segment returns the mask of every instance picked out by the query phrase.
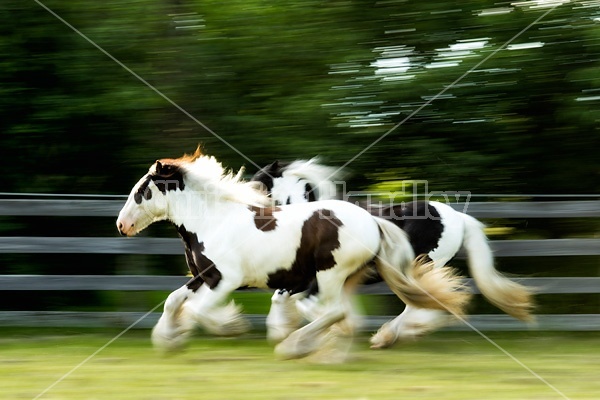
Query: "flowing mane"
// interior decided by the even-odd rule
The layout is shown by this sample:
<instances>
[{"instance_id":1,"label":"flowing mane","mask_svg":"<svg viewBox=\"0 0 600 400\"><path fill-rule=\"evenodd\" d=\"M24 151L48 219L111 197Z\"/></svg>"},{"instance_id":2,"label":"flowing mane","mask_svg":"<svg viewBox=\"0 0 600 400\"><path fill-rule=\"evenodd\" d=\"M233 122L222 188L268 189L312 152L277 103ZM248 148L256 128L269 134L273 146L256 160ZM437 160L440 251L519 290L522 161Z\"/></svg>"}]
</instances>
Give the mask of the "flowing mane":
<instances>
[{"instance_id":1,"label":"flowing mane","mask_svg":"<svg viewBox=\"0 0 600 400\"><path fill-rule=\"evenodd\" d=\"M317 156L308 160L298 160L294 161L285 167L283 174L285 176L293 176L308 181L312 186L318 200L322 200L333 199L337 197L337 191L336 182L342 181L346 175L341 169L320 164L320 160Z\"/></svg>"},{"instance_id":2,"label":"flowing mane","mask_svg":"<svg viewBox=\"0 0 600 400\"><path fill-rule=\"evenodd\" d=\"M261 207L262 206L267 206L271 204L270 198L261 191L256 189L254 185L243 180L244 167L240 168L236 174L231 170L225 169L221 163L212 156L201 154L199 147L194 154L190 155L185 154L181 157L176 159L164 159L157 161L166 165L172 165L182 171L185 181L186 186L190 189L224 199L243 204Z\"/></svg>"}]
</instances>

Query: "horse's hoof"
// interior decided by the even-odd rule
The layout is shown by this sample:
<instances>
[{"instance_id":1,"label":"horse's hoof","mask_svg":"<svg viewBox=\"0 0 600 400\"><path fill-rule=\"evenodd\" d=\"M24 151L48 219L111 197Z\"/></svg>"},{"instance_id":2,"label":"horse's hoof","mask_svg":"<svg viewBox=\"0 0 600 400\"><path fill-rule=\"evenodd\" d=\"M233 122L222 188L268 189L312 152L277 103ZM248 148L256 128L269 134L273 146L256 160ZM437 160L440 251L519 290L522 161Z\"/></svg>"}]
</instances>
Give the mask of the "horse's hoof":
<instances>
[{"instance_id":1,"label":"horse's hoof","mask_svg":"<svg viewBox=\"0 0 600 400\"><path fill-rule=\"evenodd\" d=\"M395 342L376 340L371 339L371 344L370 349L377 350L386 349L392 347Z\"/></svg>"},{"instance_id":2,"label":"horse's hoof","mask_svg":"<svg viewBox=\"0 0 600 400\"><path fill-rule=\"evenodd\" d=\"M239 336L244 334L250 331L251 325L249 321L244 318L240 317L235 319L224 324L221 328L220 336Z\"/></svg>"},{"instance_id":3,"label":"horse's hoof","mask_svg":"<svg viewBox=\"0 0 600 400\"><path fill-rule=\"evenodd\" d=\"M282 342L278 344L275 348L275 353L277 357L283 360L299 359L308 356L312 351L304 350L299 348L293 347L291 348Z\"/></svg>"},{"instance_id":4,"label":"horse's hoof","mask_svg":"<svg viewBox=\"0 0 600 400\"><path fill-rule=\"evenodd\" d=\"M205 323L204 328L210 333L218 336L229 337L233 337L242 335L246 333L251 329L251 325L249 321L241 317L237 317L224 322L222 321L217 324L211 324Z\"/></svg>"},{"instance_id":5,"label":"horse's hoof","mask_svg":"<svg viewBox=\"0 0 600 400\"><path fill-rule=\"evenodd\" d=\"M275 354L280 358L284 360L303 358L315 351L319 346L320 341L313 337L308 338L304 336L299 335L297 331L291 334L283 341L275 347Z\"/></svg>"},{"instance_id":6,"label":"horse's hoof","mask_svg":"<svg viewBox=\"0 0 600 400\"><path fill-rule=\"evenodd\" d=\"M319 348L314 351L307 359L310 363L332 365L345 363L349 358L350 351L353 344L353 336L342 334L335 329L331 329L324 334L321 342Z\"/></svg>"},{"instance_id":7,"label":"horse's hoof","mask_svg":"<svg viewBox=\"0 0 600 400\"><path fill-rule=\"evenodd\" d=\"M270 343L274 344L278 344L284 340L290 335L293 330L277 327L279 326L267 326L267 339Z\"/></svg>"},{"instance_id":8,"label":"horse's hoof","mask_svg":"<svg viewBox=\"0 0 600 400\"><path fill-rule=\"evenodd\" d=\"M162 334L153 332L151 336L151 340L153 345L156 350L163 354L169 354L173 353L180 352L185 349L188 342L189 336L187 333L175 334L177 333L167 334Z\"/></svg>"},{"instance_id":9,"label":"horse's hoof","mask_svg":"<svg viewBox=\"0 0 600 400\"><path fill-rule=\"evenodd\" d=\"M397 336L389 326L389 323L385 323L378 331L378 332L373 335L370 340L371 345L371 349L382 349L391 347L397 340Z\"/></svg>"}]
</instances>

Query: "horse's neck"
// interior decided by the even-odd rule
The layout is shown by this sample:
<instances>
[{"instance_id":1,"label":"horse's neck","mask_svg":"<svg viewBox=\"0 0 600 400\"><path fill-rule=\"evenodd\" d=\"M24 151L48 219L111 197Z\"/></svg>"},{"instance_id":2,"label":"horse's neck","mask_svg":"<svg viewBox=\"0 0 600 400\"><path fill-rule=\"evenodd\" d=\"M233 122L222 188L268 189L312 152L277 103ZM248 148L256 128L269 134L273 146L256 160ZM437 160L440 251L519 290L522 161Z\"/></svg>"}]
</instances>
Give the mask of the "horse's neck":
<instances>
[{"instance_id":1,"label":"horse's neck","mask_svg":"<svg viewBox=\"0 0 600 400\"><path fill-rule=\"evenodd\" d=\"M193 192L186 193L184 191L169 197L168 212L168 219L176 225L179 226L183 225L197 233L213 230L229 216L243 208L244 205L230 201L217 198L209 194L197 194Z\"/></svg>"}]
</instances>

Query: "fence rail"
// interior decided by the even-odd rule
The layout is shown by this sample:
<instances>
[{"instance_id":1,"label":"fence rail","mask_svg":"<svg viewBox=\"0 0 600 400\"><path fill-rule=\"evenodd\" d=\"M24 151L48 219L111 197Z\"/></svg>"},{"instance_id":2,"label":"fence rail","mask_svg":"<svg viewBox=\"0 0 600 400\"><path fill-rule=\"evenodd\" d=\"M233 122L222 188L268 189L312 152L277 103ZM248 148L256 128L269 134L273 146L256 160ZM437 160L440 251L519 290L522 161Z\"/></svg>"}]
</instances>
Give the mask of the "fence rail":
<instances>
[{"instance_id":1,"label":"fence rail","mask_svg":"<svg viewBox=\"0 0 600 400\"><path fill-rule=\"evenodd\" d=\"M154 326L161 314L157 312L147 313L126 311L110 312L48 311L44 312L32 311L12 311L8 313L0 311L0 326L33 327L53 327L124 328L132 326L139 329L148 329ZM456 321L453 325L443 328L448 331L471 331L473 327L481 331L516 331L535 330L558 331L598 331L600 324L600 314L555 314L555 315L539 315L535 323L527 324L505 315L470 315L467 320L469 325ZM395 316L368 316L363 322L362 330L374 332L383 324ZM265 325L266 315L251 314L243 316L251 322L253 328L262 329Z\"/></svg>"},{"instance_id":2,"label":"fence rail","mask_svg":"<svg viewBox=\"0 0 600 400\"><path fill-rule=\"evenodd\" d=\"M184 249L181 240L173 238L157 238L145 237L123 238L89 237L35 237L22 236L18 237L0 237L0 253L53 253L90 254L129 254L178 255L183 254ZM547 239L543 240L509 240L489 241L496 257L551 256L567 256L600 255L600 239ZM463 253L459 253L459 257L464 257Z\"/></svg>"},{"instance_id":3,"label":"fence rail","mask_svg":"<svg viewBox=\"0 0 600 400\"><path fill-rule=\"evenodd\" d=\"M110 291L172 291L186 283L191 278L179 276L118 275L0 275L0 291L73 291L77 290ZM514 280L533 289L538 293L550 294L583 293L598 293L600 289L600 277L562 277L558 278L519 278ZM375 284L365 285L359 288L358 292L362 294L394 294L383 281ZM480 293L472 279L464 279L465 283L475 295ZM247 288L239 290L250 291L265 291L262 289Z\"/></svg>"},{"instance_id":4,"label":"fence rail","mask_svg":"<svg viewBox=\"0 0 600 400\"><path fill-rule=\"evenodd\" d=\"M34 253L183 255L183 247L179 239L142 237L130 238L106 237L51 237L8 236L0 238L0 254ZM171 291L184 284L188 278L180 276L107 275L0 275L0 291ZM479 218L600 218L600 200L585 201L495 202L450 204L453 208ZM124 200L80 200L0 199L0 216L105 217L115 218L123 204ZM113 326L126 327L138 320L145 313L132 312L2 311L0 315L0 325L19 326ZM579 256L600 256L600 238L579 239L509 240L495 240L490 243L496 257ZM562 330L600 330L600 314L539 315L537 325L530 326L503 315L473 315L468 321L480 330L522 330L531 329ZM532 278L518 278L521 283L534 288L540 294L600 294L600 277L586 277ZM385 283L361 287L360 294L391 294ZM365 329L374 329L390 318L386 316L371 316L366 320ZM158 313L153 313L135 326L144 328L153 326L158 317ZM252 323L258 326L264 324L264 315L249 316ZM459 324L447 329L452 330L466 329L465 324ZM479 293L471 279L467 281L473 292Z\"/></svg>"},{"instance_id":5,"label":"fence rail","mask_svg":"<svg viewBox=\"0 0 600 400\"><path fill-rule=\"evenodd\" d=\"M476 218L562 218L585 217L600 217L600 200L592 200L588 201L543 201L521 202L487 202L447 203L458 211L464 212ZM24 199L0 199L0 215L13 216L75 216L98 217L116 217L124 203L124 200L52 200Z\"/></svg>"}]
</instances>

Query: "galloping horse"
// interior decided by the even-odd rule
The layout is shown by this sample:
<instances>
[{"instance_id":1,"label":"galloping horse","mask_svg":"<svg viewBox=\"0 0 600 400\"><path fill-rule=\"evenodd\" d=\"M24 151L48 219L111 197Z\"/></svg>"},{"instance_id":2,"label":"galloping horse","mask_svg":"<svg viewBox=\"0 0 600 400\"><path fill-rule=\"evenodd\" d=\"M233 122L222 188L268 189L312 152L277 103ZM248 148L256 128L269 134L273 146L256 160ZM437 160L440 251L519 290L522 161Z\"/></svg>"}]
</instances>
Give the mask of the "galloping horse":
<instances>
[{"instance_id":1,"label":"galloping horse","mask_svg":"<svg viewBox=\"0 0 600 400\"><path fill-rule=\"evenodd\" d=\"M446 204L433 201L413 201L401 206L380 207L367 204L361 205L372 214L388 219L406 232L415 255L426 255L439 268L446 265L463 246L466 250L470 272L484 297L507 314L524 321L531 320L532 299L530 291L525 287L506 278L494 268L493 256L483 229L484 225L469 215L456 211ZM276 204L286 204L301 203L332 198L336 195L335 182L340 180L338 169L322 165L316 159L298 160L288 164L276 161L257 172L252 179L262 183ZM372 347L379 348L391 346L399 339L419 336L444 325L450 320L443 311L426 309L407 304L405 309L398 317L383 325L371 339ZM293 328L296 320L290 294L279 289L272 297L272 307L268 319L269 337L275 341L282 340ZM310 303L299 301L298 306L305 309L310 307ZM303 310L304 315L310 311Z\"/></svg>"},{"instance_id":2,"label":"galloping horse","mask_svg":"<svg viewBox=\"0 0 600 400\"><path fill-rule=\"evenodd\" d=\"M170 294L165 302L164 311L152 333L154 346L169 350L184 344L196 323L214 334L231 335L243 333L247 326L235 304L223 305L229 294L239 287L282 288L292 292L302 290L315 280L319 286L320 313L313 321L296 330L277 346L275 352L285 358L304 357L318 348L320 337L331 325L346 319L352 312L349 299L353 284L371 262L389 286L403 301L418 307L444 309L460 314L469 294L460 290L461 283L450 269L434 269L429 264L414 263L414 254L405 233L392 223L372 216L364 210L349 203L335 200L304 203L270 208L270 199L241 178L242 169L236 175L226 171L214 157L203 155L197 150L195 154L175 159L162 159L155 162L133 188L116 222L121 235L134 236L155 221L167 220L176 225L185 245L186 260L194 278Z\"/></svg>"}]
</instances>

